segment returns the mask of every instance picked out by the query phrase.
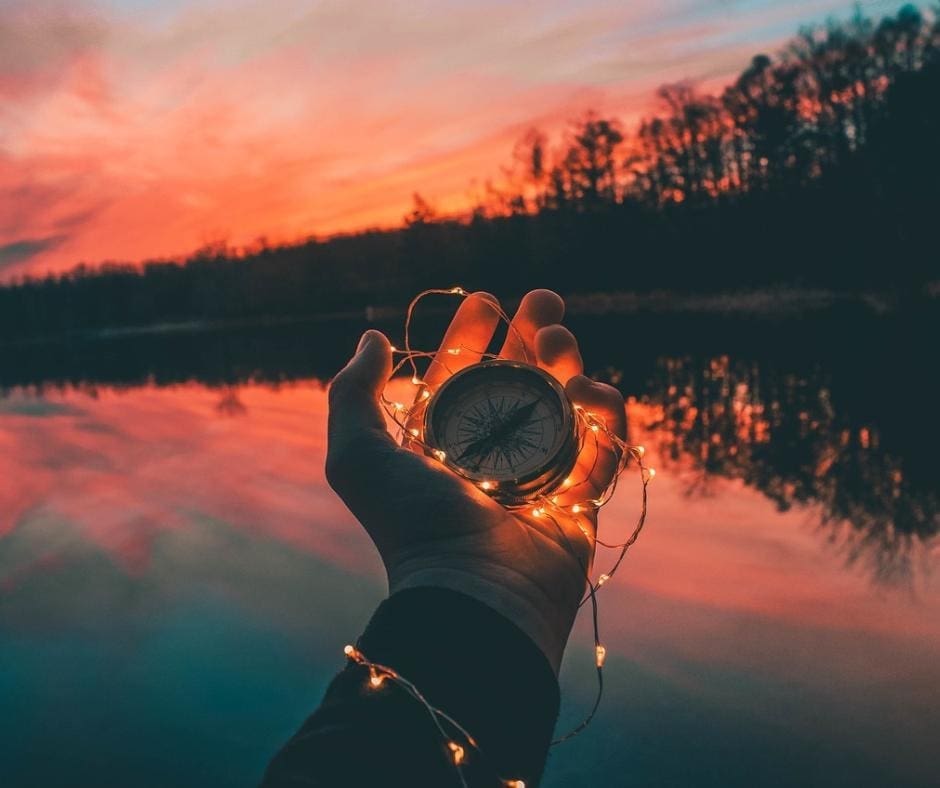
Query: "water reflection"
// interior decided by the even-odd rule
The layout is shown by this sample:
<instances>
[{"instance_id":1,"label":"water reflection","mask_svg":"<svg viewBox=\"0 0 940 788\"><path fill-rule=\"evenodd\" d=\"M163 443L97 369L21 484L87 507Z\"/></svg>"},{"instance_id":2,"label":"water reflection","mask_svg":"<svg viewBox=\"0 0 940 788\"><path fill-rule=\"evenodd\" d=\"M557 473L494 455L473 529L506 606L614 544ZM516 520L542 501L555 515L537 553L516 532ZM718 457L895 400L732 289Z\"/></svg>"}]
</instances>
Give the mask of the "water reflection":
<instances>
[{"instance_id":1,"label":"water reflection","mask_svg":"<svg viewBox=\"0 0 940 788\"><path fill-rule=\"evenodd\" d=\"M771 341L773 326L747 329L735 324L723 334L712 325L709 344L738 345L736 355L701 352L695 355L655 353L628 343L610 341L645 325L619 319L583 320L574 327L599 357L617 362L594 374L617 384L626 396L646 407L632 411L632 422L652 429L666 461L682 466L687 495L708 495L715 478L736 478L761 491L783 512L795 506L815 516L824 540L851 565L860 564L877 583L912 584L929 569L929 551L940 529L940 487L922 413L929 398L917 377L925 367L922 359L906 360L882 348L880 361L873 343L866 345L866 358L848 358L841 344L829 349L825 361L808 362ZM239 384L263 382L272 388L310 378L325 380L343 363L361 326L350 324L323 324L305 329L274 327L163 336L121 337L101 342L0 349L0 392L25 390L40 395L77 391L94 398L99 390L146 386L175 386L195 379L216 389L216 412L233 418L245 414ZM689 345L701 340L698 332L672 326L673 342ZM415 342L430 346L440 326L439 316L425 325ZM884 386L894 363L897 377L910 381L905 389ZM867 338L893 333L856 323ZM876 377L868 373L878 364L884 370ZM398 326L385 326L392 335Z\"/></svg>"},{"instance_id":2,"label":"water reflection","mask_svg":"<svg viewBox=\"0 0 940 788\"><path fill-rule=\"evenodd\" d=\"M713 477L738 478L768 496L782 512L796 505L814 504L829 540L851 564L863 562L878 582L909 582L927 566L927 547L940 530L940 499L936 488L905 472L905 459L883 446L878 425L852 421L849 414L837 412L824 374L817 371L813 377L767 369L755 362L733 361L726 355L699 361L681 357L658 360L649 393L642 397L649 407L632 412L654 431L663 457L675 464L689 463L693 468L684 474L689 495L708 495Z\"/></svg>"},{"instance_id":3,"label":"water reflection","mask_svg":"<svg viewBox=\"0 0 940 788\"><path fill-rule=\"evenodd\" d=\"M272 751L309 711L341 659L338 649L355 635L384 590L380 567L367 538L326 486L323 475L326 396L321 384L307 381L278 387L253 384L214 389L200 385L10 393L0 404L0 763L7 765L4 786L58 785L81 778L102 786L252 785ZM688 496L688 473L705 461L689 440L675 448L697 419L667 404L686 384L690 363L669 362L661 373L674 375L677 390L660 402L633 403L630 428L661 471L652 487L650 527L601 600L601 621L608 652L607 694L595 727L551 757L546 788L606 784L734 786L769 785L927 786L934 780L934 732L940 723L940 593L927 586L916 596L878 588L825 551L800 512L780 510L763 491L724 471L708 475L708 495ZM576 722L592 695L590 633L582 626L573 637L562 678L565 702L561 726ZM631 527L636 513L636 486L626 482L601 522L613 542ZM774 440L774 419L764 378L761 416L749 415L748 435ZM656 425L670 417L678 422L670 431Z\"/></svg>"},{"instance_id":4,"label":"water reflection","mask_svg":"<svg viewBox=\"0 0 940 788\"><path fill-rule=\"evenodd\" d=\"M650 525L601 600L602 632L608 648L607 694L593 729L552 755L545 788L630 784L649 786L935 785L935 732L940 722L940 591L924 570L939 559L932 371L907 335L933 335L920 327L819 317L788 326L723 319L686 321L648 316L573 320L590 372L613 380L630 399L630 431L661 471L651 489ZM323 480L326 399L322 383L344 362L363 326L339 324L143 337L0 349L0 780L5 788L82 782L105 786L252 786L273 749L300 724L341 662L336 649L356 636L385 587L375 550ZM582 626L573 637L563 673L562 727L578 722L593 691L589 632ZM628 480L601 520L607 539L617 541L633 525L637 503ZM420 323L415 344L431 346L445 315Z\"/></svg>"}]
</instances>

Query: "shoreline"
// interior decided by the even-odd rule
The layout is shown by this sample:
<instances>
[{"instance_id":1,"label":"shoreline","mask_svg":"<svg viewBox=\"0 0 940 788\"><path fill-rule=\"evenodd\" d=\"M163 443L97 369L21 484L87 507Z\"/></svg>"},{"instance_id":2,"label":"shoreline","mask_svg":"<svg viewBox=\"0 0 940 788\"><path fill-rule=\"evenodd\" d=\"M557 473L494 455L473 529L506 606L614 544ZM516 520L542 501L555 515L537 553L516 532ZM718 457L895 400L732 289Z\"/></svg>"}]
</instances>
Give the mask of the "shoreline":
<instances>
[{"instance_id":1,"label":"shoreline","mask_svg":"<svg viewBox=\"0 0 940 788\"><path fill-rule=\"evenodd\" d=\"M566 316L641 315L670 315L754 318L772 320L820 312L837 307L855 307L872 317L887 317L900 311L898 294L882 291L855 292L802 288L789 286L702 294L653 291L648 293L626 292L593 292L565 295ZM105 340L141 336L177 335L257 328L354 321L372 323L404 319L405 306L368 305L362 308L316 314L273 316L221 321L191 320L73 331L62 333L9 339L0 336L0 347L11 347ZM933 304L940 296L940 285L931 284L918 299L925 304ZM422 314L438 316L449 314L453 308L430 305L422 306ZM518 303L518 299L507 299L502 304L510 312Z\"/></svg>"}]
</instances>

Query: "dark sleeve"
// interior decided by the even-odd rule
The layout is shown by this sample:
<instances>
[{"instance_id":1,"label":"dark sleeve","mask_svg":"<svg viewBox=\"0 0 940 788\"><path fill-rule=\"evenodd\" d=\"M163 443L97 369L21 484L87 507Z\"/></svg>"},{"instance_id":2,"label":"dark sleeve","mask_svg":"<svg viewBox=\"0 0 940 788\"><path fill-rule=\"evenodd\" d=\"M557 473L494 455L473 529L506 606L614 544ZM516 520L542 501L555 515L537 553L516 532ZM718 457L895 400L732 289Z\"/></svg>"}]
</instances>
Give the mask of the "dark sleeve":
<instances>
[{"instance_id":1,"label":"dark sleeve","mask_svg":"<svg viewBox=\"0 0 940 788\"><path fill-rule=\"evenodd\" d=\"M479 743L482 756L468 748L463 774L468 786L505 786L504 779L523 780L526 788L533 788L539 782L559 707L559 683L541 650L518 627L489 607L465 595L445 589L427 587L397 592L379 606L357 645L368 661L388 666L413 683L428 701L462 725ZM378 690L368 687L368 669L350 662L331 682L320 705L269 764L263 783L264 788L308 786L406 786L441 788L461 785L451 754L425 708L401 688L387 681Z\"/></svg>"}]
</instances>

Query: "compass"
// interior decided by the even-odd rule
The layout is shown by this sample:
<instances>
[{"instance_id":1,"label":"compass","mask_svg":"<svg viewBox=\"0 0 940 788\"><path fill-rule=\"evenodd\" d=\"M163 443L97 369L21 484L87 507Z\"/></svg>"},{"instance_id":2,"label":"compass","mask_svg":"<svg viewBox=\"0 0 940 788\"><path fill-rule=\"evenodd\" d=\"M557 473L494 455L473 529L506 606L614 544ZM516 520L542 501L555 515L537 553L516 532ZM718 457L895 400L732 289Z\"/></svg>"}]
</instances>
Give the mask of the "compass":
<instances>
[{"instance_id":1,"label":"compass","mask_svg":"<svg viewBox=\"0 0 940 788\"><path fill-rule=\"evenodd\" d=\"M441 385L430 400L425 413L425 442L433 453L455 472L473 482L500 502L509 504L521 503L553 490L569 475L577 457L578 439L573 406L557 380L537 367L519 362L497 359L471 365L456 373Z\"/></svg>"}]
</instances>

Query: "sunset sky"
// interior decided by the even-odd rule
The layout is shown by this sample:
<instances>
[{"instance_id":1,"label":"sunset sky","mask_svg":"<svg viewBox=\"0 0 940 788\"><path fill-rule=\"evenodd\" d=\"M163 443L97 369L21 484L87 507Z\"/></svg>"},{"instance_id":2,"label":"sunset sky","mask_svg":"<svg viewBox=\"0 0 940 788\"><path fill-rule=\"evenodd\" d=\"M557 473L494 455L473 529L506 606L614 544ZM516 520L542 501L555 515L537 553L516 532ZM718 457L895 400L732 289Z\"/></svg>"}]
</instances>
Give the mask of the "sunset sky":
<instances>
[{"instance_id":1,"label":"sunset sky","mask_svg":"<svg viewBox=\"0 0 940 788\"><path fill-rule=\"evenodd\" d=\"M800 25L851 14L850 0L662 0L658 2L442 0L375 1L222 0L0 0L0 280L106 260L130 261L183 254L211 241L245 244L262 235L274 242L398 223L418 190L444 213L464 209L510 157L513 144L532 124L554 132L589 109L616 114L629 124L654 109L653 91L659 84L688 77L714 87L741 69L759 51L774 52ZM872 17L896 11L900 2L861 2Z\"/></svg>"}]
</instances>

